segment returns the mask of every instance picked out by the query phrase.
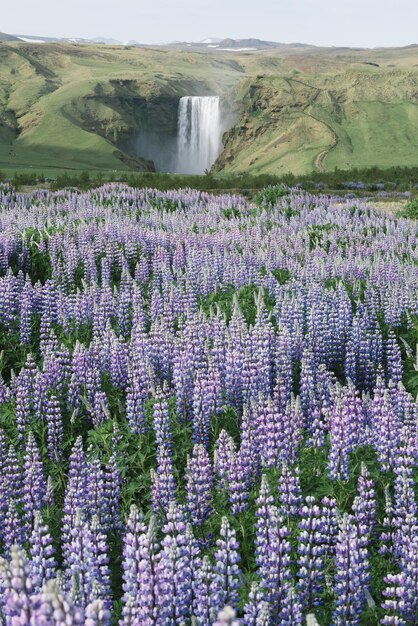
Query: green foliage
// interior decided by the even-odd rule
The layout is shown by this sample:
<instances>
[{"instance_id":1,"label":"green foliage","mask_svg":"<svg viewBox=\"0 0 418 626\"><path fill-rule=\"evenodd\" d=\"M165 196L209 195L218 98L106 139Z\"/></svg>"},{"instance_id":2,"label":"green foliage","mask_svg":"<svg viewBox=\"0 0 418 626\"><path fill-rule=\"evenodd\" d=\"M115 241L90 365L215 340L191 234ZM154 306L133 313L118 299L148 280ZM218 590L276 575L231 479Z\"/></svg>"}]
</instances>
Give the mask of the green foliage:
<instances>
[{"instance_id":1,"label":"green foliage","mask_svg":"<svg viewBox=\"0 0 418 626\"><path fill-rule=\"evenodd\" d=\"M256 204L261 208L270 208L274 207L277 203L279 199L289 194L289 189L285 185L281 184L275 185L270 185L263 189L263 190L256 194L255 199Z\"/></svg>"},{"instance_id":2,"label":"green foliage","mask_svg":"<svg viewBox=\"0 0 418 626\"><path fill-rule=\"evenodd\" d=\"M257 302L259 297L269 312L273 310L274 304L274 298L267 293L261 290L256 285L251 284L240 287L237 291L232 284L223 289L215 291L200 299L199 303L203 311L208 315L216 311L217 308L222 311L227 321L230 321L235 306L237 306L243 315L248 324L252 325L255 323L257 312Z\"/></svg>"},{"instance_id":3,"label":"green foliage","mask_svg":"<svg viewBox=\"0 0 418 626\"><path fill-rule=\"evenodd\" d=\"M404 216L408 218L414 219L418 219L418 198L414 198L414 199L407 203L404 208L403 213Z\"/></svg>"}]
</instances>

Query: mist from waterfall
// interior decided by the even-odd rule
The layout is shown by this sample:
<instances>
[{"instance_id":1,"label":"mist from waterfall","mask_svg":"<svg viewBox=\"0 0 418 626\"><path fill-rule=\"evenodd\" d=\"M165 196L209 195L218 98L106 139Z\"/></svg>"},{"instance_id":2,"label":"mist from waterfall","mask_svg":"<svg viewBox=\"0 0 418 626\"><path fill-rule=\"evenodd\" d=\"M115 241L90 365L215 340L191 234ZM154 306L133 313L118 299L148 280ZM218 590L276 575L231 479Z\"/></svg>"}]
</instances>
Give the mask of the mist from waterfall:
<instances>
[{"instance_id":1,"label":"mist from waterfall","mask_svg":"<svg viewBox=\"0 0 418 626\"><path fill-rule=\"evenodd\" d=\"M212 165L222 150L222 134L223 130L221 122L220 101L219 96L187 96L180 99L178 113L176 171L180 173L201 174L210 169Z\"/></svg>"}]
</instances>

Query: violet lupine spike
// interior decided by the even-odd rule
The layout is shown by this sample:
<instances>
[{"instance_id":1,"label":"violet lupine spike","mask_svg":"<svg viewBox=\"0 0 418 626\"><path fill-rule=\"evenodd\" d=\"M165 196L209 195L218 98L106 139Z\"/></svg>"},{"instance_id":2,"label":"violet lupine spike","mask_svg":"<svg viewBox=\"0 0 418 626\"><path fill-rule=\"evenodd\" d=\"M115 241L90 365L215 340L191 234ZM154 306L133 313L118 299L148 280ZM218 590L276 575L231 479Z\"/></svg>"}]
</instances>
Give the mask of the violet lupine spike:
<instances>
[{"instance_id":1,"label":"violet lupine spike","mask_svg":"<svg viewBox=\"0 0 418 626\"><path fill-rule=\"evenodd\" d=\"M408 548L408 536L405 536L405 529L409 526L411 520L417 519L418 511L418 506L415 495L416 484L414 479L416 466L416 460L410 449L409 443L400 450L395 467L394 501L393 524L396 529L394 536L394 547L395 555L403 555Z\"/></svg>"},{"instance_id":2,"label":"violet lupine spike","mask_svg":"<svg viewBox=\"0 0 418 626\"><path fill-rule=\"evenodd\" d=\"M236 612L231 606L226 606L219 612L216 619L213 623L213 626L240 626L240 621L236 619Z\"/></svg>"},{"instance_id":3,"label":"violet lupine spike","mask_svg":"<svg viewBox=\"0 0 418 626\"><path fill-rule=\"evenodd\" d=\"M192 574L190 564L190 557L184 512L178 504L171 503L167 515L167 521L163 528L164 537L163 537L156 570L157 582L156 588L158 611L157 623L176 624L188 620L190 616L192 596Z\"/></svg>"},{"instance_id":4,"label":"violet lupine spike","mask_svg":"<svg viewBox=\"0 0 418 626\"><path fill-rule=\"evenodd\" d=\"M109 548L106 534L101 530L99 517L95 515L91 520L90 526L91 534L91 558L93 565L91 574L94 579L94 586L91 596L102 601L104 609L110 610L112 605L111 586L111 574L109 564Z\"/></svg>"},{"instance_id":5,"label":"violet lupine spike","mask_svg":"<svg viewBox=\"0 0 418 626\"><path fill-rule=\"evenodd\" d=\"M252 486L260 471L260 457L256 440L256 426L252 412L248 405L244 405L243 409L243 413L240 430L240 437L241 441L240 448L240 453L243 465L245 468L246 480L248 487Z\"/></svg>"},{"instance_id":6,"label":"violet lupine spike","mask_svg":"<svg viewBox=\"0 0 418 626\"><path fill-rule=\"evenodd\" d=\"M331 449L329 454L328 469L330 476L333 480L347 480L349 476L349 470L348 459L349 455L360 442L360 435L364 430L365 413L357 390L350 383L336 399L330 413L330 431Z\"/></svg>"},{"instance_id":7,"label":"violet lupine spike","mask_svg":"<svg viewBox=\"0 0 418 626\"><path fill-rule=\"evenodd\" d=\"M123 480L122 475L117 463L117 454L115 451L111 456L105 468L105 490L109 519L109 528L115 532L121 532L123 525L121 515L122 490Z\"/></svg>"},{"instance_id":8,"label":"violet lupine spike","mask_svg":"<svg viewBox=\"0 0 418 626\"><path fill-rule=\"evenodd\" d=\"M85 626L109 626L111 623L111 611L106 606L103 600L97 599L87 605L85 612Z\"/></svg>"},{"instance_id":9,"label":"violet lupine spike","mask_svg":"<svg viewBox=\"0 0 418 626\"><path fill-rule=\"evenodd\" d=\"M373 436L373 444L377 452L379 461L384 472L389 471L394 469L397 451L400 443L400 434L401 423L393 407L389 391L377 386L375 389L374 397L371 404L371 416Z\"/></svg>"},{"instance_id":10,"label":"violet lupine spike","mask_svg":"<svg viewBox=\"0 0 418 626\"><path fill-rule=\"evenodd\" d=\"M132 361L128 369L128 382L126 392L126 415L131 431L136 434L144 433L148 429L145 418L144 409L145 402L148 398L150 386L149 374L146 362L146 357L140 358L135 349L133 349Z\"/></svg>"},{"instance_id":11,"label":"violet lupine spike","mask_svg":"<svg viewBox=\"0 0 418 626\"><path fill-rule=\"evenodd\" d=\"M395 530L394 525L394 509L390 490L388 485L385 485L384 492L385 490L385 513L382 524L383 528L379 538L380 542L379 554L384 555L393 555L393 550L394 534Z\"/></svg>"},{"instance_id":12,"label":"violet lupine spike","mask_svg":"<svg viewBox=\"0 0 418 626\"><path fill-rule=\"evenodd\" d=\"M173 447L173 439L168 400L167 393L159 388L157 388L155 395L155 402L153 408L154 421L153 424L157 446L159 448L164 446L171 455Z\"/></svg>"},{"instance_id":13,"label":"violet lupine spike","mask_svg":"<svg viewBox=\"0 0 418 626\"><path fill-rule=\"evenodd\" d=\"M218 480L218 486L221 491L227 488L228 474L232 456L236 454L236 446L232 437L224 430L222 430L219 435L215 445L214 462L214 470Z\"/></svg>"},{"instance_id":14,"label":"violet lupine spike","mask_svg":"<svg viewBox=\"0 0 418 626\"><path fill-rule=\"evenodd\" d=\"M239 565L240 561L239 548L239 543L236 538L236 534L226 517L222 517L220 536L216 542L215 559L215 563L213 571L213 579L211 589L213 596L213 606L219 609L227 605L236 606L239 598L238 592L240 587L240 581L241 571Z\"/></svg>"},{"instance_id":15,"label":"violet lupine spike","mask_svg":"<svg viewBox=\"0 0 418 626\"><path fill-rule=\"evenodd\" d=\"M345 514L340 521L336 547L335 566L335 581L334 585L335 599L335 608L333 614L333 622L336 626L349 625L355 626L361 623L361 616L366 600L364 590L368 589L369 569L367 550L359 537L357 525L352 517Z\"/></svg>"},{"instance_id":16,"label":"violet lupine spike","mask_svg":"<svg viewBox=\"0 0 418 626\"><path fill-rule=\"evenodd\" d=\"M15 545L11 548L10 561L0 558L0 585L2 589L2 607L5 620L5 626L30 626L36 622L34 621L35 613L31 597L34 590L30 576L30 566L25 553L21 547Z\"/></svg>"},{"instance_id":17,"label":"violet lupine spike","mask_svg":"<svg viewBox=\"0 0 418 626\"><path fill-rule=\"evenodd\" d=\"M402 354L394 333L390 328L388 335L388 339L386 343L386 352L387 374L387 378L395 385L402 381L403 369Z\"/></svg>"},{"instance_id":18,"label":"violet lupine spike","mask_svg":"<svg viewBox=\"0 0 418 626\"><path fill-rule=\"evenodd\" d=\"M93 517L90 523L85 517L80 509L76 509L74 525L68 532L69 538L66 548L64 563L65 567L65 587L74 599L75 605L85 608L93 599L100 599L104 601L106 607L110 608L110 573L108 565L108 549L106 537L99 529L97 517Z\"/></svg>"},{"instance_id":19,"label":"violet lupine spike","mask_svg":"<svg viewBox=\"0 0 418 626\"><path fill-rule=\"evenodd\" d=\"M202 444L197 444L193 447L192 456L188 457L185 475L187 507L193 524L200 526L207 520L213 510L212 503L212 491L214 484L214 478L210 458L205 448Z\"/></svg>"},{"instance_id":20,"label":"violet lupine spike","mask_svg":"<svg viewBox=\"0 0 418 626\"><path fill-rule=\"evenodd\" d=\"M6 558L10 558L11 549L13 545L23 546L23 545L27 540L30 530L27 523L18 512L17 504L14 498L9 499L9 505L4 519L3 534L3 554Z\"/></svg>"},{"instance_id":21,"label":"violet lupine spike","mask_svg":"<svg viewBox=\"0 0 418 626\"><path fill-rule=\"evenodd\" d=\"M290 584L285 585L284 598L283 600L279 618L279 623L284 626L302 626L303 622L304 622L303 617L302 603L295 588Z\"/></svg>"},{"instance_id":22,"label":"violet lupine spike","mask_svg":"<svg viewBox=\"0 0 418 626\"><path fill-rule=\"evenodd\" d=\"M294 468L289 467L287 463L282 464L282 472L279 481L279 501L280 503L278 509L280 515L285 518L295 517L299 512L299 508L302 500L299 473L299 469L296 465Z\"/></svg>"},{"instance_id":23,"label":"violet lupine spike","mask_svg":"<svg viewBox=\"0 0 418 626\"><path fill-rule=\"evenodd\" d=\"M39 450L33 432L29 431L24 458L23 483L23 496L22 498L24 517L27 524L32 530L35 512L41 509L46 502L46 494L47 486L42 462Z\"/></svg>"},{"instance_id":24,"label":"violet lupine spike","mask_svg":"<svg viewBox=\"0 0 418 626\"><path fill-rule=\"evenodd\" d=\"M194 383L193 396L193 442L202 444L207 448L209 444L210 432L210 416L217 408L215 399L217 394L219 395L220 380L215 378L217 373L212 366L211 370L208 367L206 371L202 369L197 371Z\"/></svg>"},{"instance_id":25,"label":"violet lupine spike","mask_svg":"<svg viewBox=\"0 0 418 626\"><path fill-rule=\"evenodd\" d=\"M213 606L213 598L211 588L213 580L213 567L207 555L205 555L196 570L193 582L193 615L196 619L199 625L204 626L211 626L212 622Z\"/></svg>"},{"instance_id":26,"label":"violet lupine spike","mask_svg":"<svg viewBox=\"0 0 418 626\"><path fill-rule=\"evenodd\" d=\"M125 609L128 603L128 599L131 598L131 602L129 612L130 619L134 617L133 606L137 596L138 589L139 561L138 555L140 547L140 537L146 533L146 526L143 520L143 516L139 511L136 505L132 505L127 520L123 543L122 578L123 579L122 588L124 593L123 598L123 617L120 624L125 624Z\"/></svg>"},{"instance_id":27,"label":"violet lupine spike","mask_svg":"<svg viewBox=\"0 0 418 626\"><path fill-rule=\"evenodd\" d=\"M305 608L310 609L321 604L321 594L323 590L325 561L324 528L322 513L321 509L315 502L314 497L306 497L305 504L301 507L300 514L298 541L298 557L297 561L298 567L298 587L300 598Z\"/></svg>"},{"instance_id":28,"label":"violet lupine spike","mask_svg":"<svg viewBox=\"0 0 418 626\"><path fill-rule=\"evenodd\" d=\"M376 495L374 487L374 482L371 478L366 465L362 462L361 466L361 470L358 481L358 495L355 499L353 506L354 517L359 526L366 529L367 539L365 537L366 543L371 540L376 524L376 509L377 511Z\"/></svg>"},{"instance_id":29,"label":"violet lupine spike","mask_svg":"<svg viewBox=\"0 0 418 626\"><path fill-rule=\"evenodd\" d=\"M74 525L77 509L85 510L87 506L87 468L82 439L80 435L77 439L72 449L69 461L68 478L64 499L62 523L62 531L63 553L66 554L66 549L67 539L70 540L69 536Z\"/></svg>"},{"instance_id":30,"label":"violet lupine spike","mask_svg":"<svg viewBox=\"0 0 418 626\"><path fill-rule=\"evenodd\" d=\"M271 609L270 605L265 598L265 594L260 587L259 583L252 583L248 599L244 607L243 626L270 626L271 622Z\"/></svg>"},{"instance_id":31,"label":"violet lupine spike","mask_svg":"<svg viewBox=\"0 0 418 626\"><path fill-rule=\"evenodd\" d=\"M291 561L290 554L291 546L288 539L290 532L281 522L277 507L273 505L274 500L270 492L266 476L263 474L262 478L259 496L257 500L256 519L255 553L257 566L257 570L262 588L266 590L266 599L271 605L273 618L280 615L284 598L283 591L284 587L291 579Z\"/></svg>"},{"instance_id":32,"label":"violet lupine spike","mask_svg":"<svg viewBox=\"0 0 418 626\"><path fill-rule=\"evenodd\" d=\"M158 610L156 597L157 585L156 573L157 565L157 556L159 548L156 537L156 523L155 518L151 518L148 527L143 523L142 518L135 506L132 506L128 520L124 542L123 579L122 618L119 622L120 626L129 626L139 622L145 626L152 626L155 622Z\"/></svg>"},{"instance_id":33,"label":"violet lupine spike","mask_svg":"<svg viewBox=\"0 0 418 626\"><path fill-rule=\"evenodd\" d=\"M68 595L64 593L55 580L47 581L45 586L39 594L35 597L36 603L36 626L86 626L84 612L80 607L76 607Z\"/></svg>"},{"instance_id":34,"label":"violet lupine spike","mask_svg":"<svg viewBox=\"0 0 418 626\"><path fill-rule=\"evenodd\" d=\"M279 455L281 447L281 424L282 420L270 396L259 396L259 397L254 407L254 411L256 422L257 445L261 460L262 465L268 468L277 467L279 459Z\"/></svg>"},{"instance_id":35,"label":"violet lupine spike","mask_svg":"<svg viewBox=\"0 0 418 626\"><path fill-rule=\"evenodd\" d=\"M30 559L31 577L33 585L35 591L39 591L43 588L47 581L53 579L56 574L56 568L57 564L55 558L55 549L53 545L53 539L49 531L48 525L43 523L40 512L36 512L34 518L34 524L30 539Z\"/></svg>"},{"instance_id":36,"label":"violet lupine spike","mask_svg":"<svg viewBox=\"0 0 418 626\"><path fill-rule=\"evenodd\" d=\"M384 600L381 607L387 612L380 622L387 626L400 624L404 625L416 623L418 612L418 529L416 525L415 531L408 544L408 547L400 562L400 572L396 574L390 574L385 577L385 581L387 586L383 593Z\"/></svg>"},{"instance_id":37,"label":"violet lupine spike","mask_svg":"<svg viewBox=\"0 0 418 626\"><path fill-rule=\"evenodd\" d=\"M228 471L227 480L228 499L230 503L233 515L240 514L248 508L249 490L248 486L249 484L247 468L244 456L240 449L238 452L231 455L231 464Z\"/></svg>"},{"instance_id":38,"label":"violet lupine spike","mask_svg":"<svg viewBox=\"0 0 418 626\"><path fill-rule=\"evenodd\" d=\"M53 392L48 399L45 410L45 420L47 424L48 454L49 457L52 461L57 462L62 458L62 450L64 433L63 426L63 421L59 399Z\"/></svg>"},{"instance_id":39,"label":"violet lupine spike","mask_svg":"<svg viewBox=\"0 0 418 626\"><path fill-rule=\"evenodd\" d=\"M1 478L1 482L0 503L2 516L4 516L8 510L9 504L12 499L20 502L23 495L23 481L22 470L14 447L10 445L2 467ZM2 533L2 529L0 529L0 536Z\"/></svg>"},{"instance_id":40,"label":"violet lupine spike","mask_svg":"<svg viewBox=\"0 0 418 626\"><path fill-rule=\"evenodd\" d=\"M338 528L339 512L337 502L334 498L325 497L321 499L322 518L323 534L325 550L325 558L334 558L338 532Z\"/></svg>"},{"instance_id":41,"label":"violet lupine spike","mask_svg":"<svg viewBox=\"0 0 418 626\"><path fill-rule=\"evenodd\" d=\"M95 458L87 460L86 471L86 512L91 518L95 515L97 515L102 525L107 528L110 522L109 503L107 497L107 488L105 471L99 458Z\"/></svg>"},{"instance_id":42,"label":"violet lupine spike","mask_svg":"<svg viewBox=\"0 0 418 626\"><path fill-rule=\"evenodd\" d=\"M174 467L171 455L165 446L159 446L157 454L157 471L151 470L151 476L152 506L155 513L158 514L166 515L171 502L175 501L177 496L177 489L176 480L174 474Z\"/></svg>"}]
</instances>

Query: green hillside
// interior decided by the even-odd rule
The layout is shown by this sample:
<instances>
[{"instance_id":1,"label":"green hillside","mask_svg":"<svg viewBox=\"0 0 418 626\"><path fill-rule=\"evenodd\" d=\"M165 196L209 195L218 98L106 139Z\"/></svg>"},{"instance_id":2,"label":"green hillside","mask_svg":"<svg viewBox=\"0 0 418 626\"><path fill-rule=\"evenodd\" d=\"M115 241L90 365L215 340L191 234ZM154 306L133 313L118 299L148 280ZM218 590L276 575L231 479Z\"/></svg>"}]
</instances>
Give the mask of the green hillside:
<instances>
[{"instance_id":1,"label":"green hillside","mask_svg":"<svg viewBox=\"0 0 418 626\"><path fill-rule=\"evenodd\" d=\"M297 52L280 48L252 53L193 52L185 50L67 44L32 44L20 42L0 42L0 170L11 171L34 168L38 171L75 170L152 170L154 165L145 159L133 138L146 131L162 150L175 137L178 100L183 95L219 94L232 127L224 136L225 149L214 167L215 171L267 173L280 174L291 171L299 175L313 170L326 171L334 168L408 166L418 165L418 47L379 50L313 49Z\"/></svg>"}]
</instances>

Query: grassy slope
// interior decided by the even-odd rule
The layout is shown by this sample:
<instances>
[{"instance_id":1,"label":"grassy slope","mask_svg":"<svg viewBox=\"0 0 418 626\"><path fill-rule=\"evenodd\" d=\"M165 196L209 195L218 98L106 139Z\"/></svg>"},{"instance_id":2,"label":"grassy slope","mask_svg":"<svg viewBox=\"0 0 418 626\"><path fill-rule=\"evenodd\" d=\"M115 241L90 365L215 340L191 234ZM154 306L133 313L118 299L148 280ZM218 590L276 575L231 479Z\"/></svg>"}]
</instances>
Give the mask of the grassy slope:
<instances>
[{"instance_id":1,"label":"grassy slope","mask_svg":"<svg viewBox=\"0 0 418 626\"><path fill-rule=\"evenodd\" d=\"M115 156L115 147L111 135L97 132L97 126L127 133L133 124L132 116L115 106L109 98L101 100L93 97L98 83L106 96L112 92L111 81L132 80L137 95L150 100L162 93L178 97L187 93L211 92L242 100L242 116L226 137L225 151L218 163L218 169L237 172L250 169L256 173L282 173L290 171L300 174L319 169L418 164L418 48L368 51L336 50L318 50L295 54L281 50L256 53L196 53L185 51L53 44L45 45L13 43L0 43L0 169L7 170L34 168L38 170L74 169L127 170L127 165Z\"/></svg>"}]
</instances>

